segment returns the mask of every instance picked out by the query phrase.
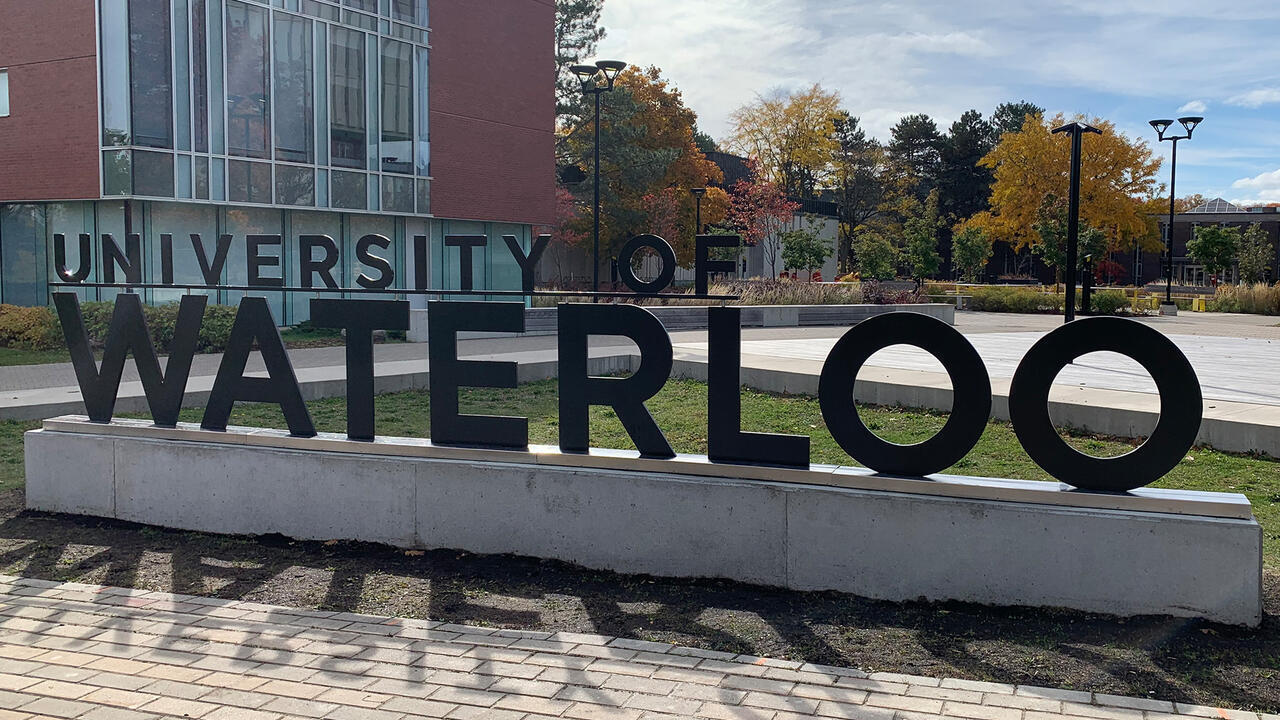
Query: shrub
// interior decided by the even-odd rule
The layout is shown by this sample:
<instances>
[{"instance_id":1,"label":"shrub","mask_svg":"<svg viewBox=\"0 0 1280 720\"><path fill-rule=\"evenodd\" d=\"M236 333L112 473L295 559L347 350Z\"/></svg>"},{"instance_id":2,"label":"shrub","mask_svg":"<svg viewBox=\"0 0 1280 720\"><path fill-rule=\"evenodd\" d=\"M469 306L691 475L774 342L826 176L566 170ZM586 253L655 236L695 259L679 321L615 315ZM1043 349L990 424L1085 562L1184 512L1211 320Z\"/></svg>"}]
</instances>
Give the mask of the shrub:
<instances>
[{"instance_id":1,"label":"shrub","mask_svg":"<svg viewBox=\"0 0 1280 720\"><path fill-rule=\"evenodd\" d=\"M1063 296L1046 293L1030 288L1008 287L992 286L994 287L976 287L968 290L970 295L969 308L975 310L993 312L1033 313L1061 311L1063 306Z\"/></svg>"},{"instance_id":2,"label":"shrub","mask_svg":"<svg viewBox=\"0 0 1280 720\"><path fill-rule=\"evenodd\" d=\"M206 306L195 351L206 353L219 352L225 349L237 310L236 306L211 304ZM158 305L143 305L143 312L156 352L163 355L171 352L180 303L172 302ZM81 313L90 342L95 347L100 348L105 345L114 312L114 302L110 301L81 303ZM47 347L64 347L63 334L55 312L49 308L19 308L19 310L39 310L47 313L55 333L55 342ZM6 341L7 337L0 329L0 345L18 347Z\"/></svg>"},{"instance_id":3,"label":"shrub","mask_svg":"<svg viewBox=\"0 0 1280 720\"><path fill-rule=\"evenodd\" d=\"M1091 312L1096 315L1111 315L1117 313L1128 306L1128 300L1122 291L1116 290L1104 290L1091 293Z\"/></svg>"},{"instance_id":4,"label":"shrub","mask_svg":"<svg viewBox=\"0 0 1280 720\"><path fill-rule=\"evenodd\" d=\"M197 352L220 352L225 350L232 326L233 326L237 310L236 306L211 304L206 307L197 345Z\"/></svg>"},{"instance_id":5,"label":"shrub","mask_svg":"<svg viewBox=\"0 0 1280 720\"><path fill-rule=\"evenodd\" d=\"M91 342L100 345L106 339L114 311L114 302L108 301L92 301L80 303L82 317L86 330Z\"/></svg>"},{"instance_id":6,"label":"shrub","mask_svg":"<svg viewBox=\"0 0 1280 720\"><path fill-rule=\"evenodd\" d=\"M57 317L51 308L45 306L39 307L27 307L4 304L0 306L0 346L29 350L45 350L59 348L62 344L62 337Z\"/></svg>"}]
</instances>

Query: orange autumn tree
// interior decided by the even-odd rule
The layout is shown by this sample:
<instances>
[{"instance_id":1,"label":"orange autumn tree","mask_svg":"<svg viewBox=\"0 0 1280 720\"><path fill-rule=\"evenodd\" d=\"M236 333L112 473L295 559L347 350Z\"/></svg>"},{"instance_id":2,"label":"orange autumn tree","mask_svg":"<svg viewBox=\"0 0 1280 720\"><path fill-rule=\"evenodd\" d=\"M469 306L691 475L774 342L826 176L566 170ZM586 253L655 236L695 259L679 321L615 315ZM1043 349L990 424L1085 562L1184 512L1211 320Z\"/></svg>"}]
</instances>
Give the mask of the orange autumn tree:
<instances>
[{"instance_id":1,"label":"orange autumn tree","mask_svg":"<svg viewBox=\"0 0 1280 720\"><path fill-rule=\"evenodd\" d=\"M722 171L699 150L694 141L696 114L684 105L681 93L666 81L657 67L645 69L631 68L620 74L614 91L604 95L601 128L601 235L602 257L611 257L633 235L651 232L663 236L672 246L681 265L691 265L694 257L695 203L690 188L709 187L701 205L703 224L719 223L726 217L729 201L723 189L709 185L723 181ZM568 152L591 174L594 126L590 121L567 138ZM586 242L591 242L591 179L572 189L586 210L579 226L586 230Z\"/></svg>"},{"instance_id":2,"label":"orange autumn tree","mask_svg":"<svg viewBox=\"0 0 1280 720\"><path fill-rule=\"evenodd\" d=\"M1042 241L1034 226L1046 197L1066 198L1069 192L1070 138L1065 134L1051 134L1051 129L1071 121L1060 114L1048 120L1039 115L1029 115L1020 131L1003 134L997 146L978 163L995 171L989 210L977 214L966 224L986 231L994 239L1005 241L1018 250L1037 247ZM1080 203L1080 219L1087 225L1104 233L1109 250L1130 248L1135 242L1146 249L1159 249L1160 241L1148 216L1146 202L1160 189L1155 178L1161 163L1144 140L1128 138L1107 121L1079 116L1071 118L1100 128L1102 135L1088 134L1083 138Z\"/></svg>"}]
</instances>

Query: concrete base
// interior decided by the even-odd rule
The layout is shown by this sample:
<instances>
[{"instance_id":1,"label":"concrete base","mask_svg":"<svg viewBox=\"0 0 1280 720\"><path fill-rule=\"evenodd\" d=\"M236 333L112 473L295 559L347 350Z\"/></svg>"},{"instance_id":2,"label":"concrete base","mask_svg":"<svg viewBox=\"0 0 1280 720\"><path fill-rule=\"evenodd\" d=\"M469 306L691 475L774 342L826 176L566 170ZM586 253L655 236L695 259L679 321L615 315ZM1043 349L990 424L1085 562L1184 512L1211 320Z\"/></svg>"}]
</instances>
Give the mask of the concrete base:
<instances>
[{"instance_id":1,"label":"concrete base","mask_svg":"<svg viewBox=\"0 0 1280 720\"><path fill-rule=\"evenodd\" d=\"M300 539L356 539L409 547L454 548L480 553L511 553L564 560L593 568L669 576L714 577L802 590L834 590L887 600L957 600L991 604L1062 607L1120 615L1165 614L1253 626L1261 620L1261 529L1243 495L1146 489L1127 494L1081 494L1050 483L942 476L924 479L877 476L862 469L830 466L790 469L716 465L697 455L666 461L640 459L635 452L595 451L588 455L566 455L546 446L522 452L439 447L420 439L384 438L365 444L332 435L303 439L275 430L233 428L226 432L153 428L142 420L92 424L82 418L59 418L26 435L27 504L31 509L87 514L193 530L226 533L280 533Z\"/></svg>"},{"instance_id":2,"label":"concrete base","mask_svg":"<svg viewBox=\"0 0 1280 720\"><path fill-rule=\"evenodd\" d=\"M1178 312L1177 304L1169 304L1161 303L1159 314L1163 316L1177 316Z\"/></svg>"},{"instance_id":3,"label":"concrete base","mask_svg":"<svg viewBox=\"0 0 1280 720\"><path fill-rule=\"evenodd\" d=\"M876 315L892 312L911 311L930 315L954 325L955 307L948 303L915 304L877 305L873 304L833 305L740 306L742 327L850 326ZM646 306L660 319L667 331L707 329L707 306L672 306ZM556 307L546 308L525 308L525 335L547 335L556 333ZM412 342L428 342L428 311L424 309L411 310L410 327L406 337ZM465 339L511 336L506 333L463 332L458 336Z\"/></svg>"}]
</instances>

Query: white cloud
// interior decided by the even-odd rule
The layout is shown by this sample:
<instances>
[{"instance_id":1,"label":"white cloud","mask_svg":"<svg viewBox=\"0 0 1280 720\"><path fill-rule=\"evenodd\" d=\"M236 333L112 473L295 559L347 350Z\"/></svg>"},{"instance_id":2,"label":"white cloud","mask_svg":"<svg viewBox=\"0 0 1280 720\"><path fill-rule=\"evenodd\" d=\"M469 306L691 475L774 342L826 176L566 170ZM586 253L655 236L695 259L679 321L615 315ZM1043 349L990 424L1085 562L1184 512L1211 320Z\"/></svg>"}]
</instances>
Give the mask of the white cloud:
<instances>
[{"instance_id":1,"label":"white cloud","mask_svg":"<svg viewBox=\"0 0 1280 720\"><path fill-rule=\"evenodd\" d=\"M1232 183L1232 188L1250 193L1248 196L1234 200L1237 204L1254 205L1280 201L1280 169L1261 173L1253 177L1239 179Z\"/></svg>"},{"instance_id":2,"label":"white cloud","mask_svg":"<svg viewBox=\"0 0 1280 720\"><path fill-rule=\"evenodd\" d=\"M893 2L834 2L824 0L606 0L601 20L608 31L599 53L642 65L657 65L681 89L704 129L723 140L731 111L774 88L797 89L816 82L840 92L848 109L862 118L869 132L882 138L901 113L928 112L944 127L970 107L989 113L998 102L1025 98L1042 105L1067 106L1070 110L1113 118L1118 107L1158 116L1187 101L1186 88L1223 88L1222 95L1204 95L1196 100L1207 105L1259 81L1259 69L1280 64L1280 47L1264 34L1259 18L1280 18L1280 4L1272 0L1238 0L1230 14L1196 0L1168 0L1169 12L1150 13L1148 0L1027 0L1021 3L958 3L939 0L897 0ZM1180 67L1180 84L1161 81L1156 68Z\"/></svg>"},{"instance_id":3,"label":"white cloud","mask_svg":"<svg viewBox=\"0 0 1280 720\"><path fill-rule=\"evenodd\" d=\"M1280 88L1260 88L1231 97L1226 100L1227 103L1248 108L1256 108L1265 104L1276 103L1280 103Z\"/></svg>"},{"instance_id":4,"label":"white cloud","mask_svg":"<svg viewBox=\"0 0 1280 720\"><path fill-rule=\"evenodd\" d=\"M1193 100L1178 108L1178 113L1188 112L1197 113L1203 113L1207 111L1207 104L1201 100Z\"/></svg>"}]
</instances>

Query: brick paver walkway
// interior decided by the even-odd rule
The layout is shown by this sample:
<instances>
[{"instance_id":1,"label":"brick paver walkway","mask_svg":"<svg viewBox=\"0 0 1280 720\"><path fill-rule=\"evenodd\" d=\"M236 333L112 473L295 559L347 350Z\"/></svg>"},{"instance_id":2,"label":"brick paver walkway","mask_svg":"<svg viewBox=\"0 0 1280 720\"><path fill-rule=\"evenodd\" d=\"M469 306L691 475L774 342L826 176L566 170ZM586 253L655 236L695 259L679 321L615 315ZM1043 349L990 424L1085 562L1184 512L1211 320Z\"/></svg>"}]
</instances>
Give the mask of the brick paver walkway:
<instances>
[{"instance_id":1,"label":"brick paver walkway","mask_svg":"<svg viewBox=\"0 0 1280 720\"><path fill-rule=\"evenodd\" d=\"M166 716L230 720L273 720L288 717L377 720L404 718L769 718L821 717L878 720L931 720L940 716L985 720L1053 720L1062 716L1108 720L1173 720L1172 715L1231 720L1280 720L1276 716L1074 691L879 673L724 653L596 635L499 630L419 620L303 610L245 602L0 576L0 720L41 717L129 720Z\"/></svg>"}]
</instances>

